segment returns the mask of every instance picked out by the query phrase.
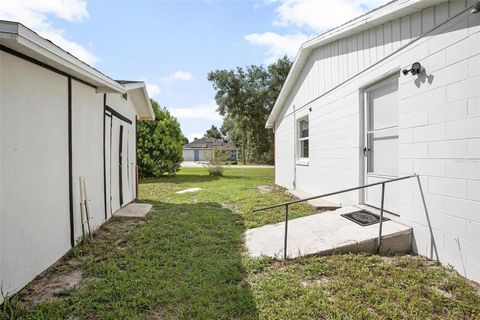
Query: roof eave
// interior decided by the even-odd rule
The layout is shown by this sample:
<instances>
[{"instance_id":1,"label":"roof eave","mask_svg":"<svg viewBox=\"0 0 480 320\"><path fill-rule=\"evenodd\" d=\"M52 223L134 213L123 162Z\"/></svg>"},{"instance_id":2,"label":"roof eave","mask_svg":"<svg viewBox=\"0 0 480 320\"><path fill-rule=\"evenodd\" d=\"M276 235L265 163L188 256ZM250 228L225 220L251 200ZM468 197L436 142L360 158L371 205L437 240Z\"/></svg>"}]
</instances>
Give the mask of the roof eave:
<instances>
[{"instance_id":1,"label":"roof eave","mask_svg":"<svg viewBox=\"0 0 480 320\"><path fill-rule=\"evenodd\" d=\"M134 104L139 120L155 120L155 115L146 87L145 83L142 81L134 83L126 84L125 85L126 90L136 97ZM141 102L138 100L140 98Z\"/></svg>"},{"instance_id":2,"label":"roof eave","mask_svg":"<svg viewBox=\"0 0 480 320\"><path fill-rule=\"evenodd\" d=\"M125 93L125 87L62 49L51 42L43 38L20 23L8 21L0 21L0 38L1 44L12 49L53 67L72 76L89 83L93 85L97 88L97 92L114 93Z\"/></svg>"},{"instance_id":3,"label":"roof eave","mask_svg":"<svg viewBox=\"0 0 480 320\"><path fill-rule=\"evenodd\" d=\"M276 120L295 82L302 71L306 61L313 50L336 40L369 28L401 16L411 13L438 3L444 2L437 0L397 0L387 4L346 23L321 35L307 41L301 45L291 69L268 118L266 124L266 128L273 128Z\"/></svg>"}]
</instances>

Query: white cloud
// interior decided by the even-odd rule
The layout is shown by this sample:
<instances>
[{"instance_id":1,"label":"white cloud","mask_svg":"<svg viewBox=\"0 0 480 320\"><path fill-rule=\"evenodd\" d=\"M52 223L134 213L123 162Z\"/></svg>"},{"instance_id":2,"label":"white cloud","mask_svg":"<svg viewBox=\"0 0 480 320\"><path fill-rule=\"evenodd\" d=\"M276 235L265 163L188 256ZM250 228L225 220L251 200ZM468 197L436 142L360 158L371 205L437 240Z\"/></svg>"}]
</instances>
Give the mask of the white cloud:
<instances>
[{"instance_id":1,"label":"white cloud","mask_svg":"<svg viewBox=\"0 0 480 320\"><path fill-rule=\"evenodd\" d=\"M146 83L146 87L149 97L152 98L159 94L160 92L160 88L157 84L151 83Z\"/></svg>"},{"instance_id":2,"label":"white cloud","mask_svg":"<svg viewBox=\"0 0 480 320\"><path fill-rule=\"evenodd\" d=\"M168 108L168 109L172 115L180 119L182 118L195 119L201 119L208 120L219 121L223 118L216 112L217 106L214 100L208 103L190 107L180 108Z\"/></svg>"},{"instance_id":3,"label":"white cloud","mask_svg":"<svg viewBox=\"0 0 480 320\"><path fill-rule=\"evenodd\" d=\"M266 58L265 63L269 64L282 57L286 55L294 58L301 44L309 39L308 35L301 33L286 35L281 35L277 33L271 32L266 32L261 34L255 33L244 36L246 40L253 44L263 46L267 48Z\"/></svg>"},{"instance_id":4,"label":"white cloud","mask_svg":"<svg viewBox=\"0 0 480 320\"><path fill-rule=\"evenodd\" d=\"M273 22L273 26L278 27L287 27L298 31L287 34L282 34L275 32L254 33L245 36L245 40L255 45L258 45L266 48L266 58L265 63L271 63L284 55L294 58L301 44L314 36L340 25L365 13L366 12L390 1L391 0L265 0L266 3L278 5L275 11L276 16Z\"/></svg>"},{"instance_id":5,"label":"white cloud","mask_svg":"<svg viewBox=\"0 0 480 320\"><path fill-rule=\"evenodd\" d=\"M363 14L368 11L373 9L390 1L391 0L270 0L269 2L281 3L275 11L277 16L273 23L277 26L284 26L307 27L311 28L315 32L320 33L340 25Z\"/></svg>"},{"instance_id":6,"label":"white cloud","mask_svg":"<svg viewBox=\"0 0 480 320\"><path fill-rule=\"evenodd\" d=\"M85 0L2 0L0 7L0 19L20 22L35 31L41 36L50 40L54 43L86 63L93 65L97 60L96 56L88 50L79 44L66 38L64 30L56 28L49 20L48 16L53 15L60 19L72 22L80 22L89 18Z\"/></svg>"},{"instance_id":7,"label":"white cloud","mask_svg":"<svg viewBox=\"0 0 480 320\"><path fill-rule=\"evenodd\" d=\"M191 72L185 71L180 71L180 70L170 74L167 78L167 80L172 81L180 80L181 81L188 81L193 79L193 76Z\"/></svg>"}]
</instances>

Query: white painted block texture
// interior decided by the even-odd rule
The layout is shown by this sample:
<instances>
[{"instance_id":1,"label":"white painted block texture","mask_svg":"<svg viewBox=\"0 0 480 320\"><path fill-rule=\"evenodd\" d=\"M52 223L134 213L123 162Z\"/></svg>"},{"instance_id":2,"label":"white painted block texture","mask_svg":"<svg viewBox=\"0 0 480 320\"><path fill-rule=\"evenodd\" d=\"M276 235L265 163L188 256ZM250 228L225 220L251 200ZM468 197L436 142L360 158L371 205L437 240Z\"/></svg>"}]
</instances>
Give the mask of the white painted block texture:
<instances>
[{"instance_id":1,"label":"white painted block texture","mask_svg":"<svg viewBox=\"0 0 480 320\"><path fill-rule=\"evenodd\" d=\"M298 189L314 195L363 184L364 160L362 153L364 145L363 128L362 89L394 73L399 73L399 140L400 175L415 172L421 175L432 223L432 230L428 228L416 181L401 183L399 218L394 218L414 228L414 251L431 258L435 257L431 239L432 231L440 262L453 265L462 275L475 281L480 282L480 71L480 16L470 14L465 1L449 1L393 20L368 30L362 30L357 33L314 49L309 59L314 61L306 65L286 100L275 127L276 183L290 189L294 185ZM295 160L295 121L301 114L310 116L310 155L307 165L299 166ZM328 199L342 205L361 203L363 198L361 192L353 192ZM401 69L408 68L418 60L425 68L426 74L418 76L400 74ZM344 43L355 43L354 50L347 55L341 54ZM389 35L378 40L376 35L385 33ZM306 94L305 87L315 88Z\"/></svg>"}]
</instances>

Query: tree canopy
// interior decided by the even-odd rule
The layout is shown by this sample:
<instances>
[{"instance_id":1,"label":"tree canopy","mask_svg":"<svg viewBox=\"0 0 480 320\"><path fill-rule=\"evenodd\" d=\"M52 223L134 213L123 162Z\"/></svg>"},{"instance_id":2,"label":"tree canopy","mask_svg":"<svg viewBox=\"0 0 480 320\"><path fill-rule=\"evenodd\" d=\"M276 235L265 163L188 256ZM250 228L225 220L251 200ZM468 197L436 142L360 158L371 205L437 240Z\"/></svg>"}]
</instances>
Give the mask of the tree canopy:
<instances>
[{"instance_id":1,"label":"tree canopy","mask_svg":"<svg viewBox=\"0 0 480 320\"><path fill-rule=\"evenodd\" d=\"M265 124L291 67L291 61L285 56L267 67L252 65L244 68L240 67L230 70L218 70L208 73L208 80L211 81L216 92L215 98L218 106L218 112L225 118L220 130L229 141L239 146L243 162L254 162L273 163L273 131L265 129Z\"/></svg>"},{"instance_id":2,"label":"tree canopy","mask_svg":"<svg viewBox=\"0 0 480 320\"><path fill-rule=\"evenodd\" d=\"M175 117L171 116L167 109L159 106L155 100L151 99L151 103L155 114L155 120L151 121L142 121L137 123L137 163L140 168L140 174L143 176L157 177L166 173L170 175L174 174L179 170L182 159L182 144L186 141L182 133L178 122Z\"/></svg>"},{"instance_id":3,"label":"tree canopy","mask_svg":"<svg viewBox=\"0 0 480 320\"><path fill-rule=\"evenodd\" d=\"M204 138L213 138L217 139L222 140L222 134L218 128L214 125L212 125L210 129L208 129L204 135Z\"/></svg>"}]
</instances>

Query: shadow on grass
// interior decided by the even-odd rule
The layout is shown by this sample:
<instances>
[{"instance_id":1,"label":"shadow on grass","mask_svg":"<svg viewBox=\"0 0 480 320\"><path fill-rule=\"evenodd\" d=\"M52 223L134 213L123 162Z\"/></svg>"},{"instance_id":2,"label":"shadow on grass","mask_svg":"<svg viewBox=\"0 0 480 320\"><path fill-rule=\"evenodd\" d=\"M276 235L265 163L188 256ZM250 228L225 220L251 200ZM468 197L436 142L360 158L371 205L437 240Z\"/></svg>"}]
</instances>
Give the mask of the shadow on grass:
<instances>
[{"instance_id":1,"label":"shadow on grass","mask_svg":"<svg viewBox=\"0 0 480 320\"><path fill-rule=\"evenodd\" d=\"M242 217L215 203L176 204L153 202L154 210L144 219L113 218L96 232L93 241L76 247L69 255L69 259L78 260L85 276L91 279L84 289L70 292L56 301L44 303L22 313L22 319L61 319L65 317L87 319L258 319L258 313L251 289L246 279L246 273L242 264L242 248L245 225Z\"/></svg>"}]
</instances>

